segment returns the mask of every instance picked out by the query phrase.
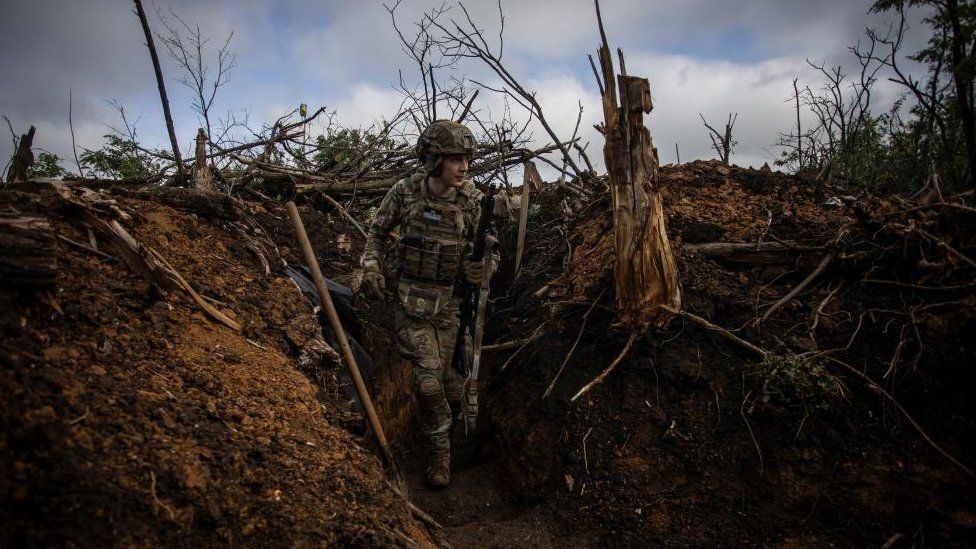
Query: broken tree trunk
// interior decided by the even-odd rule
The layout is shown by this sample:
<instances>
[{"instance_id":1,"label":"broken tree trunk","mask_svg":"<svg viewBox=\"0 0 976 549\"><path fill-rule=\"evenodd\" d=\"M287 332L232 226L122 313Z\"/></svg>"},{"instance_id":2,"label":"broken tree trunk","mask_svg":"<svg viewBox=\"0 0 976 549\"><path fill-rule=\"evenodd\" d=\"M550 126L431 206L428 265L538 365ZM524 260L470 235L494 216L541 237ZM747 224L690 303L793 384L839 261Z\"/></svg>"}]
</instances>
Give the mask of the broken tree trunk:
<instances>
[{"instance_id":1,"label":"broken tree trunk","mask_svg":"<svg viewBox=\"0 0 976 549\"><path fill-rule=\"evenodd\" d=\"M133 0L136 7L136 14L140 21L146 40L146 45L149 50L154 70L168 133L169 134L179 180L181 184L184 178L183 163L175 131L160 64L150 28L142 4L141 0Z\"/></svg>"},{"instance_id":2,"label":"broken tree trunk","mask_svg":"<svg viewBox=\"0 0 976 549\"><path fill-rule=\"evenodd\" d=\"M58 271L57 254L57 239L47 218L4 213L0 215L0 280L4 285L9 284L38 287L53 284Z\"/></svg>"},{"instance_id":3,"label":"broken tree trunk","mask_svg":"<svg viewBox=\"0 0 976 549\"><path fill-rule=\"evenodd\" d=\"M17 148L11 161L7 176L7 180L11 182L24 181L28 179L28 171L34 161L34 156L31 149L33 140L35 133L35 127L31 126L26 134L22 135L18 142Z\"/></svg>"},{"instance_id":4,"label":"broken tree trunk","mask_svg":"<svg viewBox=\"0 0 976 549\"><path fill-rule=\"evenodd\" d=\"M602 44L599 53L602 76L605 145L604 154L610 182L614 219L615 281L620 323L636 331L642 330L651 324L659 326L666 324L673 315L668 309L680 309L681 297L676 267L667 234L658 177L658 160L649 131L643 124L643 115L652 109L648 79L627 76L622 50L618 50L621 74L616 76L597 1L596 8ZM618 107L616 86L620 89Z\"/></svg>"},{"instance_id":5,"label":"broken tree trunk","mask_svg":"<svg viewBox=\"0 0 976 549\"><path fill-rule=\"evenodd\" d=\"M193 187L201 191L211 193L216 193L217 189L214 183L210 167L207 161L206 150L207 136L203 128L199 128L196 139L195 158L192 174Z\"/></svg>"},{"instance_id":6,"label":"broken tree trunk","mask_svg":"<svg viewBox=\"0 0 976 549\"><path fill-rule=\"evenodd\" d=\"M723 261L728 263L749 265L782 263L787 264L795 263L798 256L805 252L813 252L822 251L823 247L802 247L788 243L774 242L758 242L742 243L718 242L687 244L682 245L684 250L693 252L717 261Z\"/></svg>"},{"instance_id":7,"label":"broken tree trunk","mask_svg":"<svg viewBox=\"0 0 976 549\"><path fill-rule=\"evenodd\" d=\"M231 221L238 221L246 216L246 209L241 201L224 193L205 194L193 189L177 188L157 188L134 190L118 187L113 190L115 195L156 201L171 207L191 212L199 216L210 219L214 218Z\"/></svg>"}]
</instances>

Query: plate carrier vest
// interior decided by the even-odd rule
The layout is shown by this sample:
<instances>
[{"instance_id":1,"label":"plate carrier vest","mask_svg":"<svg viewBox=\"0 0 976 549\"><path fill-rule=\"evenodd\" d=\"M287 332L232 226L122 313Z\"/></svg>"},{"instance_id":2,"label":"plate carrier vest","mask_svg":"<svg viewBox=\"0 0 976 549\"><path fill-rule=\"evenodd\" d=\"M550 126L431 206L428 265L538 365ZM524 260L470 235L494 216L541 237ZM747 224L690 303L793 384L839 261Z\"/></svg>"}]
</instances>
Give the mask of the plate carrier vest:
<instances>
[{"instance_id":1,"label":"plate carrier vest","mask_svg":"<svg viewBox=\"0 0 976 549\"><path fill-rule=\"evenodd\" d=\"M453 295L455 281L459 275L464 253L468 250L467 239L474 226L479 193L471 182L467 181L458 189L453 202L431 199L425 175L418 175L410 178L404 198L402 234L397 246L399 273L398 296L408 315L421 318L431 318L447 304Z\"/></svg>"}]
</instances>

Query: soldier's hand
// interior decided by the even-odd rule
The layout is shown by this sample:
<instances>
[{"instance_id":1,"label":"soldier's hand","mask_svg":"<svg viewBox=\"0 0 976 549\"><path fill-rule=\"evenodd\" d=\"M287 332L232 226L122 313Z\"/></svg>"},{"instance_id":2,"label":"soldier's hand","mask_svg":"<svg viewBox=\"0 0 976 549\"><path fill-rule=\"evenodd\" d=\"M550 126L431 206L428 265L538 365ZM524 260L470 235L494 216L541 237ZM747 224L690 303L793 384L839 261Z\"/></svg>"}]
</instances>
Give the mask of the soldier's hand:
<instances>
[{"instance_id":1,"label":"soldier's hand","mask_svg":"<svg viewBox=\"0 0 976 549\"><path fill-rule=\"evenodd\" d=\"M469 284L481 284L484 279L484 276L486 268L485 261L481 260L476 262L472 261L466 263L464 267L464 272L466 280Z\"/></svg>"},{"instance_id":2,"label":"soldier's hand","mask_svg":"<svg viewBox=\"0 0 976 549\"><path fill-rule=\"evenodd\" d=\"M385 278L380 272L378 264L374 261L369 261L364 264L364 271L361 286L368 297L379 299L384 298L385 286Z\"/></svg>"},{"instance_id":3,"label":"soldier's hand","mask_svg":"<svg viewBox=\"0 0 976 549\"><path fill-rule=\"evenodd\" d=\"M385 286L385 279L382 274L375 272L365 272L362 281L362 286L368 297L379 299L384 296Z\"/></svg>"}]
</instances>

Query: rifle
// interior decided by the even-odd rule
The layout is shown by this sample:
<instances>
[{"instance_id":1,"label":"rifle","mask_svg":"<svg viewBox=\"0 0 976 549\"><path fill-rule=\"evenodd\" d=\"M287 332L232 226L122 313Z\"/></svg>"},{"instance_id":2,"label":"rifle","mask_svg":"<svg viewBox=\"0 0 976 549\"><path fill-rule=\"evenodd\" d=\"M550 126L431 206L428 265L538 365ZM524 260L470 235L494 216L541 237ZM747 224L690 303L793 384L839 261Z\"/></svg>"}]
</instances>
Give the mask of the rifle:
<instances>
[{"instance_id":1,"label":"rifle","mask_svg":"<svg viewBox=\"0 0 976 549\"><path fill-rule=\"evenodd\" d=\"M482 284L471 284L463 279L461 289L462 301L460 307L460 321L452 359L452 367L464 377L465 428L467 432L474 429L477 415L477 380L480 368L481 339L483 327L478 320L483 316L486 299L482 299ZM481 216L474 236L472 253L469 258L472 262L483 261L487 247L486 242L493 219L495 185L489 185L488 190L481 199ZM470 361L472 368L468 368L469 360L465 344L466 332L472 336L473 352Z\"/></svg>"}]
</instances>

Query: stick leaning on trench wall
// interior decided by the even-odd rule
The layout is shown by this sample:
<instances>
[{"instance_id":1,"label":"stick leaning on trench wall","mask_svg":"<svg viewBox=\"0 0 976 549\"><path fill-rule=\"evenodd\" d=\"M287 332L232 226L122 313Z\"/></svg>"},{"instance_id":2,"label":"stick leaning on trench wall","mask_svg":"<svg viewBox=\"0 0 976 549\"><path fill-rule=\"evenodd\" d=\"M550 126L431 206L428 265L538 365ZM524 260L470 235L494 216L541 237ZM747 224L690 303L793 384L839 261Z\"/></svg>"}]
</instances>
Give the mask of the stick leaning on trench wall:
<instances>
[{"instance_id":1,"label":"stick leaning on trench wall","mask_svg":"<svg viewBox=\"0 0 976 549\"><path fill-rule=\"evenodd\" d=\"M323 304L331 326L338 340L343 361L353 380L369 424L380 446L384 459L392 474L394 486L401 495L406 495L406 484L391 451L383 429L357 364L351 348L328 291L324 277L319 266L296 205L293 201L287 201L286 207L305 261L311 273L316 289Z\"/></svg>"}]
</instances>

